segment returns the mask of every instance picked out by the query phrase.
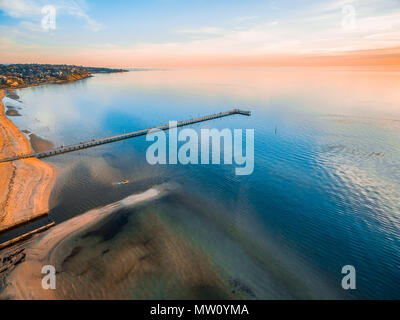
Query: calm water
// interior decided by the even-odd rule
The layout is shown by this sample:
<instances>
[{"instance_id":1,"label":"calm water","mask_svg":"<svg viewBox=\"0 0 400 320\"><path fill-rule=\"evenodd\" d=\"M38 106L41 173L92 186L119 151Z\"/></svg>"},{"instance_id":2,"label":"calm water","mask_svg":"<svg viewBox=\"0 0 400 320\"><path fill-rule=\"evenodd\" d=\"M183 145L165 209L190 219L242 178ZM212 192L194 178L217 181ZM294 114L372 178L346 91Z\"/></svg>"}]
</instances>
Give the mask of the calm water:
<instances>
[{"instance_id":1,"label":"calm water","mask_svg":"<svg viewBox=\"0 0 400 320\"><path fill-rule=\"evenodd\" d=\"M175 184L176 190L164 199L149 203L140 210L145 218L146 212L156 212L163 225L183 238L201 257L220 278L228 284L233 294L238 290L246 298L400 298L400 90L400 73L382 73L365 70L272 68L268 69L236 69L139 71L121 74L101 75L75 83L22 89L17 92L25 105L20 112L23 116L11 118L22 129L27 129L59 145L151 127L173 120L182 120L240 107L253 111L251 117L235 116L196 125L192 128L255 128L255 170L251 176L236 176L232 165L148 165L145 159L146 148L151 144L143 137L48 159L60 169L60 177L52 195L51 218L58 222L165 182ZM341 270L344 265L354 265L357 272L357 290L345 291L341 289ZM117 219L112 228L127 236L135 233L135 222L118 229ZM135 297L176 297L158 287L155 292ZM123 178L132 182L121 187L113 184ZM202 297L213 297L212 293L202 290ZM153 232L150 225L146 230Z\"/></svg>"}]
</instances>

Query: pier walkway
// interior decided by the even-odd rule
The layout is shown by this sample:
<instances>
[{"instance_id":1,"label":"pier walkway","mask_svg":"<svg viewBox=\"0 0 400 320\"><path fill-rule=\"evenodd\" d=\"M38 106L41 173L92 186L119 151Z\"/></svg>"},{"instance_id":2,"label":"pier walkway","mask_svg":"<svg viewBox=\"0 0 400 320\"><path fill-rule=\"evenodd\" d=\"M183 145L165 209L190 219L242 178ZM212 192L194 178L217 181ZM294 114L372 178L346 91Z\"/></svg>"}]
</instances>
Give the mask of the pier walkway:
<instances>
[{"instance_id":1,"label":"pier walkway","mask_svg":"<svg viewBox=\"0 0 400 320\"><path fill-rule=\"evenodd\" d=\"M149 131L154 130L162 130L166 131L172 128L182 127L185 126L201 122L238 114L243 115L250 116L252 112L238 109L234 109L229 111L215 114L192 119L184 121L178 122L176 126L170 127L169 124L164 125L152 128L146 129L123 134L89 141L71 145L63 146L48 150L47 151L14 156L8 158L0 159L0 163L3 162L8 162L28 158L43 158L76 151L123 140L141 136L146 135Z\"/></svg>"}]
</instances>

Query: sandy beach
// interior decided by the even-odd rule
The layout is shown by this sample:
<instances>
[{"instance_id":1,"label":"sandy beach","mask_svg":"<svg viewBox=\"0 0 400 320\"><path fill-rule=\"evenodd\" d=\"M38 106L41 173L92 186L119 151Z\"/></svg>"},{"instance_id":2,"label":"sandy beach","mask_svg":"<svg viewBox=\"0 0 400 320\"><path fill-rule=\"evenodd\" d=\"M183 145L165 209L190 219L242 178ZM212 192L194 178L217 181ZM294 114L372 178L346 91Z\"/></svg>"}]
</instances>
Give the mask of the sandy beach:
<instances>
[{"instance_id":1,"label":"sandy beach","mask_svg":"<svg viewBox=\"0 0 400 320\"><path fill-rule=\"evenodd\" d=\"M157 215L150 212L139 214L138 207L149 201L153 201L169 194L174 187L164 183L141 193L132 195L103 207L97 208L62 223L41 234L37 235L26 242L9 249L9 254L23 260L7 276L5 289L0 293L0 299L135 299L172 297L190 299L209 297L219 298L224 297L232 299L232 295L226 283L214 269L208 258L196 248L192 246L178 234L167 228ZM56 290L44 290L41 285L43 276L41 270L44 265L53 265L57 271Z\"/></svg>"},{"instance_id":2,"label":"sandy beach","mask_svg":"<svg viewBox=\"0 0 400 320\"><path fill-rule=\"evenodd\" d=\"M47 214L49 210L49 199L51 191L55 183L57 172L56 168L38 159L25 159L16 161L0 164L0 232L26 222L40 216ZM22 132L18 129L16 125L6 117L4 107L2 100L4 96L4 90L0 90L0 157L3 158L19 154L31 153L32 149L28 140Z\"/></svg>"}]
</instances>

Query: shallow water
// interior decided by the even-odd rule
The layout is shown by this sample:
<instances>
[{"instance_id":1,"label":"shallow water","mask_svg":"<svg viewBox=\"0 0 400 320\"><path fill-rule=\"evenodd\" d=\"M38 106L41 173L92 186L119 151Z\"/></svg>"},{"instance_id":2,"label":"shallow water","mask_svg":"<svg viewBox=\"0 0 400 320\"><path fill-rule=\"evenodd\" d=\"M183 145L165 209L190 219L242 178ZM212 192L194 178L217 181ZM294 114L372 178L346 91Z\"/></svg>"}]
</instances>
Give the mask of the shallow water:
<instances>
[{"instance_id":1,"label":"shallow water","mask_svg":"<svg viewBox=\"0 0 400 320\"><path fill-rule=\"evenodd\" d=\"M261 69L161 70L101 75L73 83L21 89L17 91L23 104L20 117L11 118L17 125L59 145L63 145L150 127L232 109L238 107L252 111L252 117L235 116L191 126L197 130L204 128L255 128L255 170L251 176L235 176L235 165L149 165L144 156L150 143L142 137L47 159L60 169L60 176L52 195L50 218L58 223L95 207L102 206L166 182L175 184L177 188L170 196L127 211L127 220L116 218L104 223L115 232L117 241L109 243L108 248L115 256L126 251L124 238L138 236L136 219L156 221L158 228L146 225L145 230L157 237L161 224L170 234L179 235L179 241L172 241L170 246L156 246L164 254L180 251L175 246L182 240L194 253L199 265L204 262L203 272L209 272L205 287L188 289L188 281L181 281L192 265L180 255L180 266L188 266L184 273L176 272L177 264L166 262L166 267L146 276L139 287L124 288L112 295L119 297L182 297L176 292L185 287L189 297L212 297L216 292L223 297L268 298L400 298L400 138L400 73L336 68L273 68ZM341 270L344 265L354 265L357 272L357 290L345 291L341 289ZM168 282L144 293L138 289L168 278ZM114 182L129 179L129 184L117 186ZM116 289L101 287L104 291ZM102 286L113 285L105 281Z\"/></svg>"}]
</instances>

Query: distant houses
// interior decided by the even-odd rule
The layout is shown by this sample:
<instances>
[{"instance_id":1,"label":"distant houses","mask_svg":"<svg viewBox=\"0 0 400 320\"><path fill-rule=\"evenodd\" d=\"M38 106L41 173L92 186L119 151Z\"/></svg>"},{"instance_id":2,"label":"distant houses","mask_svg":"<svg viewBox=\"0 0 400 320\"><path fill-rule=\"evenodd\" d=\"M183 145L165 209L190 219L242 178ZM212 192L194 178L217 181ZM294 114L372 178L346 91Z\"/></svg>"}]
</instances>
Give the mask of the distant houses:
<instances>
[{"instance_id":1,"label":"distant houses","mask_svg":"<svg viewBox=\"0 0 400 320\"><path fill-rule=\"evenodd\" d=\"M0 65L0 88L14 88L38 85L55 82L59 82L74 81L92 76L93 73L103 73L124 72L128 70L91 67L60 65L36 64L13 64L11 65Z\"/></svg>"}]
</instances>

